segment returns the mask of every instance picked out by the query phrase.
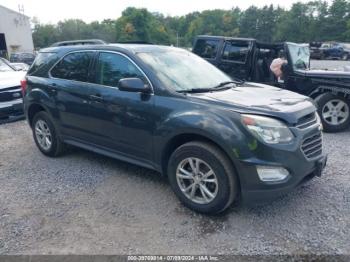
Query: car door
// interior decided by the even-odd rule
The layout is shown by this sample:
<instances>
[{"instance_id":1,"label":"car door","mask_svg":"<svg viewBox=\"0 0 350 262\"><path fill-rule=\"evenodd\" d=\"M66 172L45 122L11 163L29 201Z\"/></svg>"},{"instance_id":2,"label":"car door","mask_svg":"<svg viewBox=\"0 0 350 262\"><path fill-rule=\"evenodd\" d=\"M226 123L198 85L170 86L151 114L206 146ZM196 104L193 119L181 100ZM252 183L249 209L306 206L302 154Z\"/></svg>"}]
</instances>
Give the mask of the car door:
<instances>
[{"instance_id":1,"label":"car door","mask_svg":"<svg viewBox=\"0 0 350 262\"><path fill-rule=\"evenodd\" d=\"M249 69L247 65L250 64L249 57L252 45L252 41L240 40L227 40L224 45L223 50L221 56L221 60L218 67L223 71L233 77L236 78L248 80L249 76Z\"/></svg>"},{"instance_id":2,"label":"car door","mask_svg":"<svg viewBox=\"0 0 350 262\"><path fill-rule=\"evenodd\" d=\"M91 122L90 113L89 115L90 105L89 103L91 90L88 83L89 71L95 52L91 51L85 51L83 52L76 52L70 53L63 57L50 71L50 76L49 91L53 97L56 105L59 121L61 128L62 135L75 138L81 140L88 141L92 138L89 133Z\"/></svg>"},{"instance_id":3,"label":"car door","mask_svg":"<svg viewBox=\"0 0 350 262\"><path fill-rule=\"evenodd\" d=\"M130 58L123 54L114 52L105 52L101 51L98 56L96 65L94 69L95 73L95 83L92 87L93 93L91 100L90 119L95 123L91 132L94 136L94 141L99 145L112 150L121 155L134 158L137 160L147 161L152 159L152 150L153 146L152 133L155 124L154 109L154 94L144 94L137 92L127 92L118 90L118 83L120 79L134 77L142 79L148 85L152 85L141 70Z\"/></svg>"},{"instance_id":4,"label":"car door","mask_svg":"<svg viewBox=\"0 0 350 262\"><path fill-rule=\"evenodd\" d=\"M284 65L283 74L284 83L281 87L291 91L306 95L309 95L312 91L314 86L310 78L307 77L305 73L310 67L310 60L309 49L308 45L302 44L289 43L285 43L285 52L288 63ZM296 65L298 62L298 60L303 61L302 57L309 58L303 64L308 68L298 68ZM303 63L299 63L301 65Z\"/></svg>"}]
</instances>

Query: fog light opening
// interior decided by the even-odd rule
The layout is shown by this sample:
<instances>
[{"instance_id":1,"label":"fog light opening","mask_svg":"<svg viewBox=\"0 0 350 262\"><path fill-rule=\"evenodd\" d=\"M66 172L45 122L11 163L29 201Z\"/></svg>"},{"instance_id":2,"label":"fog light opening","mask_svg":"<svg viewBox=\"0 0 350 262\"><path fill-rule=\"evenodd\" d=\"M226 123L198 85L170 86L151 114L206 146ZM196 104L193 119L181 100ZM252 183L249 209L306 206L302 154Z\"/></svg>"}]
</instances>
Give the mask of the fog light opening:
<instances>
[{"instance_id":1,"label":"fog light opening","mask_svg":"<svg viewBox=\"0 0 350 262\"><path fill-rule=\"evenodd\" d=\"M285 180L289 175L289 171L286 169L282 167L266 166L256 166L257 172L260 180L264 182L277 182Z\"/></svg>"}]
</instances>

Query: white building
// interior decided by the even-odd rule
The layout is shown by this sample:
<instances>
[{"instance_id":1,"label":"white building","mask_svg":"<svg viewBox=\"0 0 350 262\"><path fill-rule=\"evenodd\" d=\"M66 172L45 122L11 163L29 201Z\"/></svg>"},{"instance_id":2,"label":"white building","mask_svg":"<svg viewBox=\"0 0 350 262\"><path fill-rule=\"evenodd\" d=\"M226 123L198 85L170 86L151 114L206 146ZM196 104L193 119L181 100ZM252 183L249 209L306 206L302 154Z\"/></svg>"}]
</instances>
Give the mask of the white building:
<instances>
[{"instance_id":1,"label":"white building","mask_svg":"<svg viewBox=\"0 0 350 262\"><path fill-rule=\"evenodd\" d=\"M7 52L8 56L12 53L17 52L33 52L34 48L30 23L30 19L29 17L0 5L0 56Z\"/></svg>"}]
</instances>

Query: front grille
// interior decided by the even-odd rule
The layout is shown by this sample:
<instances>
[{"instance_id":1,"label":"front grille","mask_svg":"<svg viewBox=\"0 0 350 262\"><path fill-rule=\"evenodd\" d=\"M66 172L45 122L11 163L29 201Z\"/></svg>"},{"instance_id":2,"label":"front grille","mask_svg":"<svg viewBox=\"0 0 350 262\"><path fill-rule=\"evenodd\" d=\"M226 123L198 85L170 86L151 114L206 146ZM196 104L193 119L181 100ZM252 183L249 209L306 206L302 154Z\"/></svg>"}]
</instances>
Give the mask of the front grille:
<instances>
[{"instance_id":1,"label":"front grille","mask_svg":"<svg viewBox=\"0 0 350 262\"><path fill-rule=\"evenodd\" d=\"M300 129L304 129L309 127L317 123L317 117L315 112L312 113L307 115L299 119L296 125L296 127Z\"/></svg>"},{"instance_id":2,"label":"front grille","mask_svg":"<svg viewBox=\"0 0 350 262\"><path fill-rule=\"evenodd\" d=\"M302 144L301 149L306 157L308 159L312 159L321 155L322 155L322 133L318 133L318 134L312 136L305 139Z\"/></svg>"},{"instance_id":3,"label":"front grille","mask_svg":"<svg viewBox=\"0 0 350 262\"><path fill-rule=\"evenodd\" d=\"M6 102L18 99L22 97L21 87L19 86L14 86L16 87L11 87L3 89L0 89L0 102Z\"/></svg>"}]
</instances>

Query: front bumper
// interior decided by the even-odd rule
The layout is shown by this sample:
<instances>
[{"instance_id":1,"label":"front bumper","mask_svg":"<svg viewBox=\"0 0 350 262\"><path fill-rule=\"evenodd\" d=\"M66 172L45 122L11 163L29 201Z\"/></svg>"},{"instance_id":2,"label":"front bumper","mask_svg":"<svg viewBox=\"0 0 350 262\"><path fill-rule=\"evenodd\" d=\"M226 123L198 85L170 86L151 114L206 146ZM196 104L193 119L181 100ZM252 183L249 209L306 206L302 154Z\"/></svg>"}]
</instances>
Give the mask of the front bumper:
<instances>
[{"instance_id":1,"label":"front bumper","mask_svg":"<svg viewBox=\"0 0 350 262\"><path fill-rule=\"evenodd\" d=\"M255 204L270 201L290 192L307 181L317 176L320 177L327 162L327 155L323 152L322 145L322 135L319 120L316 123L309 127L302 129L303 128L291 127L290 129L296 137L292 144L284 145L267 145L258 141L250 144L255 144L248 157L242 158L235 164L240 178L241 193L242 201L248 204ZM275 167L279 167L283 168L289 172L289 176L282 181L275 182L265 182L260 179L257 170L257 166ZM308 150L311 148L321 148L318 154L310 154Z\"/></svg>"},{"instance_id":2,"label":"front bumper","mask_svg":"<svg viewBox=\"0 0 350 262\"><path fill-rule=\"evenodd\" d=\"M7 102L0 102L0 124L9 122L21 119L24 119L23 103L23 99L21 98L19 99L14 100Z\"/></svg>"},{"instance_id":3,"label":"front bumper","mask_svg":"<svg viewBox=\"0 0 350 262\"><path fill-rule=\"evenodd\" d=\"M271 201L276 199L282 196L287 194L308 181L316 177L321 177L323 169L325 168L327 161L327 155L323 155L318 159L313 161L311 169L305 167L305 171L297 173L299 171L295 171L290 169L291 174L288 180L284 182L278 183L267 183L260 181L256 181L249 186L242 188L242 198L243 202L249 205L262 203ZM252 170L256 168L251 166L246 168L247 170L251 170L251 174L257 171Z\"/></svg>"}]
</instances>

